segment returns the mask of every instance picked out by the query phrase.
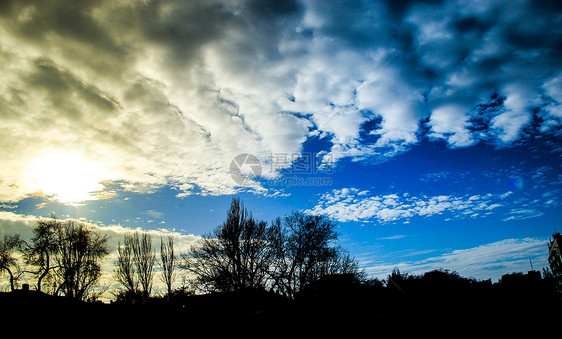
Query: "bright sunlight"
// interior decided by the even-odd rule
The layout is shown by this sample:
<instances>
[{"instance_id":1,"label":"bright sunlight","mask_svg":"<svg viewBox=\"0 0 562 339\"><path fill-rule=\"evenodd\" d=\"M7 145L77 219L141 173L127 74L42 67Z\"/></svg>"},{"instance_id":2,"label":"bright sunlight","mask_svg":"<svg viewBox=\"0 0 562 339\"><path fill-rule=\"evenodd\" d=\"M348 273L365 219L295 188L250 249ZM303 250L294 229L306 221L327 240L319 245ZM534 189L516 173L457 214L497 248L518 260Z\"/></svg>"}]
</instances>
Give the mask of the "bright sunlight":
<instances>
[{"instance_id":1,"label":"bright sunlight","mask_svg":"<svg viewBox=\"0 0 562 339\"><path fill-rule=\"evenodd\" d=\"M31 184L36 192L50 196L59 201L66 204L76 205L83 201L95 199L96 195L104 186L100 183L105 180L111 179L110 172L101 165L97 163L89 161L79 154L75 153L59 151L46 153L32 162L28 170L27 175L31 180Z\"/></svg>"}]
</instances>

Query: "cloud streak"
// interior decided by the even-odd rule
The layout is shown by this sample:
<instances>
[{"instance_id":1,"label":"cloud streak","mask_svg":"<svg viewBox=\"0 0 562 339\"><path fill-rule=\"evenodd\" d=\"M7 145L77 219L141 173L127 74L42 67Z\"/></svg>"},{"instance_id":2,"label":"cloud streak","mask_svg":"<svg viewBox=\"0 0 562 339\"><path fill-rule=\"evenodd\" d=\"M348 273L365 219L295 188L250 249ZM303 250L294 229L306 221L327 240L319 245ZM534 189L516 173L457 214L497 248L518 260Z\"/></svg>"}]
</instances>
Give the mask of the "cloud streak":
<instances>
[{"instance_id":1,"label":"cloud streak","mask_svg":"<svg viewBox=\"0 0 562 339\"><path fill-rule=\"evenodd\" d=\"M548 249L546 239L530 238L506 239L470 248L447 251L437 255L423 259L401 261L394 263L386 263L380 262L376 265L367 262L365 266L368 273L380 278L386 278L394 268L398 268L401 272L416 274L422 274L433 269L448 269L457 272L463 276L478 279L490 279L497 281L503 274L515 272L526 272L531 270L529 259L533 261L533 268L539 270L543 267L548 267L547 256Z\"/></svg>"}]
</instances>

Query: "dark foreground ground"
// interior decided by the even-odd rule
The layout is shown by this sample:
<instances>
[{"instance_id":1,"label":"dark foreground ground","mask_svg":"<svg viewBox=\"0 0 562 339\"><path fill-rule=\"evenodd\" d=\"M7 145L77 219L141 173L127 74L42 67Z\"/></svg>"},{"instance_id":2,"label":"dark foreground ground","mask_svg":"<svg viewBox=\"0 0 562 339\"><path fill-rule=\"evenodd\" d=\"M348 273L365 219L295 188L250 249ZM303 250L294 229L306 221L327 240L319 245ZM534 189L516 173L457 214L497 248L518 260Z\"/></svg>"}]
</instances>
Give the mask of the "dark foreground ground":
<instances>
[{"instance_id":1,"label":"dark foreground ground","mask_svg":"<svg viewBox=\"0 0 562 339\"><path fill-rule=\"evenodd\" d=\"M74 337L89 334L96 336L154 334L161 336L176 335L195 337L208 334L213 336L239 334L250 336L322 336L326 335L352 337L359 335L369 337L392 335L401 336L421 334L440 336L489 336L557 334L562 332L562 303L550 285L541 279L534 280L523 277L498 284L449 279L446 275L390 282L386 285L357 283L338 277L309 288L293 301L268 292L252 290L226 294L188 295L177 296L171 300L157 299L145 304L113 303L109 304L77 302L32 291L16 291L9 293L0 293L1 321L3 326L19 326L21 335L29 331L69 334ZM197 336L193 333L197 330L203 330Z\"/></svg>"}]
</instances>

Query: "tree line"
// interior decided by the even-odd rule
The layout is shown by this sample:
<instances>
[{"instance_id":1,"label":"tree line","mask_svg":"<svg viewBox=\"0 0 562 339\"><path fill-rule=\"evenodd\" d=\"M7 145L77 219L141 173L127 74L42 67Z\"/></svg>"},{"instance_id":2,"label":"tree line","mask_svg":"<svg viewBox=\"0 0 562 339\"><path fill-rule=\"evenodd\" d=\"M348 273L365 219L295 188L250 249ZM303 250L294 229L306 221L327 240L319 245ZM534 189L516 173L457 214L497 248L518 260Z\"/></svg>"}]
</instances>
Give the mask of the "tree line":
<instances>
[{"instance_id":1,"label":"tree line","mask_svg":"<svg viewBox=\"0 0 562 339\"><path fill-rule=\"evenodd\" d=\"M116 300L138 303L147 302L153 294L154 277L158 273L165 287L168 298L174 293L186 291L186 286L175 289L173 285L179 270L190 274L193 283L190 289L205 292L232 292L250 289L269 291L290 298L324 277L341 274L353 276L357 279L364 279L366 275L357 262L345 249L336 245L338 237L335 223L327 217L296 212L269 222L255 219L239 199L233 198L225 222L206 234L186 253L176 253L173 236L161 237L159 253L155 248L152 237L145 233L137 232L124 234L117 247L117 257L113 266L113 277L119 288L113 292ZM110 252L108 238L89 225L71 220L62 221L53 217L37 220L30 240L26 241L16 234L8 234L0 238L0 273L8 276L11 290L15 290L18 280L25 274L34 276L36 291L83 300L95 295L94 288L99 282L102 275L102 263Z\"/></svg>"},{"instance_id":2,"label":"tree line","mask_svg":"<svg viewBox=\"0 0 562 339\"><path fill-rule=\"evenodd\" d=\"M73 220L61 221L54 218L41 219L36 222L31 239L27 241L23 240L19 234L6 234L0 240L0 274L7 273L12 291L16 288L16 284L25 273L30 274L36 278L36 290L40 292L47 290L54 295L65 295L74 299L85 299L98 282L102 272L101 262L109 253L108 238L87 225ZM20 265L20 259L23 260L24 265Z\"/></svg>"}]
</instances>

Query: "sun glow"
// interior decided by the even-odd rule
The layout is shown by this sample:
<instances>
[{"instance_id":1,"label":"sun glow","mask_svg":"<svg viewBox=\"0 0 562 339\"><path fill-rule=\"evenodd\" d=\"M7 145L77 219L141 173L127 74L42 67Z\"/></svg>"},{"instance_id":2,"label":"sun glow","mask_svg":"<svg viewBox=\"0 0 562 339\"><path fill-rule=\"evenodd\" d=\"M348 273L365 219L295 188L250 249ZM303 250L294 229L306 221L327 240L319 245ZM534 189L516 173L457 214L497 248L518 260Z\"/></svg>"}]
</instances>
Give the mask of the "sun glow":
<instances>
[{"instance_id":1,"label":"sun glow","mask_svg":"<svg viewBox=\"0 0 562 339\"><path fill-rule=\"evenodd\" d=\"M27 172L29 183L37 193L47 195L65 204L77 205L81 202L95 199L97 195L103 188L102 181L111 179L110 172L101 165L101 164L89 161L79 154L60 151L47 153L31 162Z\"/></svg>"}]
</instances>

